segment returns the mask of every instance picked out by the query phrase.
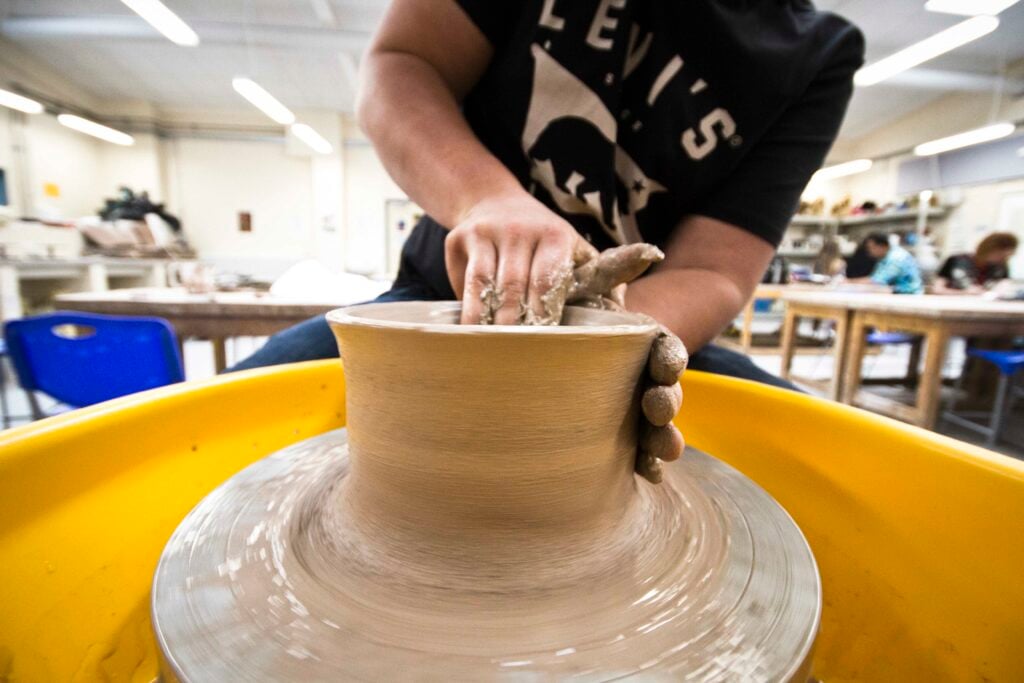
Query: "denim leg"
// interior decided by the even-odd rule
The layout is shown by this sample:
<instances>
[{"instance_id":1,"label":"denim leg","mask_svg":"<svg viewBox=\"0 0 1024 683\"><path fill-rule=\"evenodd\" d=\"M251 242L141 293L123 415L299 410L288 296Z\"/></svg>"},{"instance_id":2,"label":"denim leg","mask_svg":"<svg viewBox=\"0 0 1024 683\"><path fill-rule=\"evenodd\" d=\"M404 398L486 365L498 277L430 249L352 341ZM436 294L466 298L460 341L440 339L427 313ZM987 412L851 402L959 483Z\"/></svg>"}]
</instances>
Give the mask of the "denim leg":
<instances>
[{"instance_id":1,"label":"denim leg","mask_svg":"<svg viewBox=\"0 0 1024 683\"><path fill-rule=\"evenodd\" d=\"M309 319L273 335L263 346L247 358L224 371L230 372L303 361L337 358L339 354L334 336L324 316L320 315ZM430 300L434 299L429 290L409 286L395 287L376 298L373 302Z\"/></svg>"},{"instance_id":2,"label":"denim leg","mask_svg":"<svg viewBox=\"0 0 1024 683\"><path fill-rule=\"evenodd\" d=\"M713 344L709 344L691 356L688 368L721 375L745 379L789 390L800 391L796 386L762 369L753 363L751 359L745 355Z\"/></svg>"}]
</instances>

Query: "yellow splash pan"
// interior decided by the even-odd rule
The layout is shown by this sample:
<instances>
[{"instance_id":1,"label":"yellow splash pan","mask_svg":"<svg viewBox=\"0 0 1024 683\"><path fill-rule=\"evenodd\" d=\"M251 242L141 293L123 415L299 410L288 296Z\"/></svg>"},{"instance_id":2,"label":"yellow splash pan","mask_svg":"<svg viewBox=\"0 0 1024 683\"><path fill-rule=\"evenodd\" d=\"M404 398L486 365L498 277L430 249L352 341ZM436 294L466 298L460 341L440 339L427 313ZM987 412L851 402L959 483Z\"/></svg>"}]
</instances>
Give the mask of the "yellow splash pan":
<instances>
[{"instance_id":1,"label":"yellow splash pan","mask_svg":"<svg viewBox=\"0 0 1024 683\"><path fill-rule=\"evenodd\" d=\"M1024 488L1024 463L848 407L743 381L690 372L684 380L685 404L679 422L689 443L730 463L765 487L797 520L813 548L822 574L824 609L813 674L822 681L1024 681ZM157 653L148 618L150 581L163 546L181 519L202 497L242 467L288 444L344 425L344 377L338 361L322 361L249 372L155 390L0 433L0 681L152 681L158 673Z\"/></svg>"}]
</instances>

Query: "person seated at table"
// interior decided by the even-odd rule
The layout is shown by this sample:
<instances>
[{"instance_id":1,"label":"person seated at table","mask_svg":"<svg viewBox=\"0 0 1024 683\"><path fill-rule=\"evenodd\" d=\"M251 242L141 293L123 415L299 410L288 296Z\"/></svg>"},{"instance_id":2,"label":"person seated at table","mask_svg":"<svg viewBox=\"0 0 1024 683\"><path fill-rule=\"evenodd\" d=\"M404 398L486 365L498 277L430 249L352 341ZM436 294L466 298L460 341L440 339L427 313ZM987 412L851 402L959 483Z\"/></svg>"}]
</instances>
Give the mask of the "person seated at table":
<instances>
[{"instance_id":1,"label":"person seated at table","mask_svg":"<svg viewBox=\"0 0 1024 683\"><path fill-rule=\"evenodd\" d=\"M890 286L895 294L919 294L923 292L923 284L919 267L913 256L908 251L897 244L891 244L889 235L880 232L871 234L864 240L869 255L878 260L870 277L850 279L851 282L868 282Z\"/></svg>"},{"instance_id":2,"label":"person seated at table","mask_svg":"<svg viewBox=\"0 0 1024 683\"><path fill-rule=\"evenodd\" d=\"M979 294L999 281L1009 277L1009 262L1015 253L1018 246L1018 239L1014 234L1007 232L994 232L982 239L973 254L968 253L954 254L947 258L939 270L937 279L932 288L932 293L941 294Z\"/></svg>"},{"instance_id":3,"label":"person seated at table","mask_svg":"<svg viewBox=\"0 0 1024 683\"><path fill-rule=\"evenodd\" d=\"M868 250L867 243L867 239L860 242L851 256L846 260L845 267L845 275L848 279L853 280L869 277L873 271L877 263L877 259L871 256Z\"/></svg>"},{"instance_id":4,"label":"person seated at table","mask_svg":"<svg viewBox=\"0 0 1024 683\"><path fill-rule=\"evenodd\" d=\"M813 265L813 273L819 275L824 275L831 278L845 273L846 263L842 256L839 244L836 240L828 239L823 245Z\"/></svg>"}]
</instances>

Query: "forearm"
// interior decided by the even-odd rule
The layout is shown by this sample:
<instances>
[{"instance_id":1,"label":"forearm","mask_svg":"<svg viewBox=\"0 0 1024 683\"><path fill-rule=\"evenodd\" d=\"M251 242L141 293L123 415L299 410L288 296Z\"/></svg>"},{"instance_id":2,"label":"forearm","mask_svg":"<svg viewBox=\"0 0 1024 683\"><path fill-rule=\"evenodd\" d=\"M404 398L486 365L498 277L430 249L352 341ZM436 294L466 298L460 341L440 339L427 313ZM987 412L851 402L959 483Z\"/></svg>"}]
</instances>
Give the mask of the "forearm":
<instances>
[{"instance_id":1,"label":"forearm","mask_svg":"<svg viewBox=\"0 0 1024 683\"><path fill-rule=\"evenodd\" d=\"M364 67L363 84L358 111L362 127L372 141L385 167L400 187L442 225L453 228L480 199L526 193L518 181L478 140L463 117L456 96L435 68L418 56L397 51L381 51L368 56Z\"/></svg>"},{"instance_id":2,"label":"forearm","mask_svg":"<svg viewBox=\"0 0 1024 683\"><path fill-rule=\"evenodd\" d=\"M751 294L746 287L715 271L703 269L673 268L656 271L629 285L626 294L626 309L650 315L682 339L690 353L694 353L715 338L738 314Z\"/></svg>"}]
</instances>

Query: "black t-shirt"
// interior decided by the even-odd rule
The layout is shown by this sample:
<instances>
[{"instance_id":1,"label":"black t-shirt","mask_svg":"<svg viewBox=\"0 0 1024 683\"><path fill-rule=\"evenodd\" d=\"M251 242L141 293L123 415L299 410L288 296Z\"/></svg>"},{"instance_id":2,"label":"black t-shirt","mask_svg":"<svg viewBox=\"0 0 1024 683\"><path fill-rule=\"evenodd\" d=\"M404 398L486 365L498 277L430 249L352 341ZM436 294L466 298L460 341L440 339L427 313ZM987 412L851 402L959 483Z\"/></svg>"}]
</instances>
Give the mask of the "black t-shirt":
<instances>
[{"instance_id":1,"label":"black t-shirt","mask_svg":"<svg viewBox=\"0 0 1024 683\"><path fill-rule=\"evenodd\" d=\"M699 214L734 224L777 246L809 177L820 166L837 133L852 91L852 75L863 62L863 38L858 30L842 18L817 10L806 0L456 0L494 47L492 63L464 101L463 112L479 140L539 199L562 216L599 249L640 240L663 246L684 215ZM426 218L412 235L403 267L417 266L438 288L451 289L436 280L443 272L443 231Z\"/></svg>"},{"instance_id":2,"label":"black t-shirt","mask_svg":"<svg viewBox=\"0 0 1024 683\"><path fill-rule=\"evenodd\" d=\"M1009 278L1008 268L1004 265L990 265L982 269L979 269L972 254L965 253L953 255L947 258L939 270L938 276L947 279L950 287L957 289L965 289L972 284L983 285L989 282Z\"/></svg>"}]
</instances>

